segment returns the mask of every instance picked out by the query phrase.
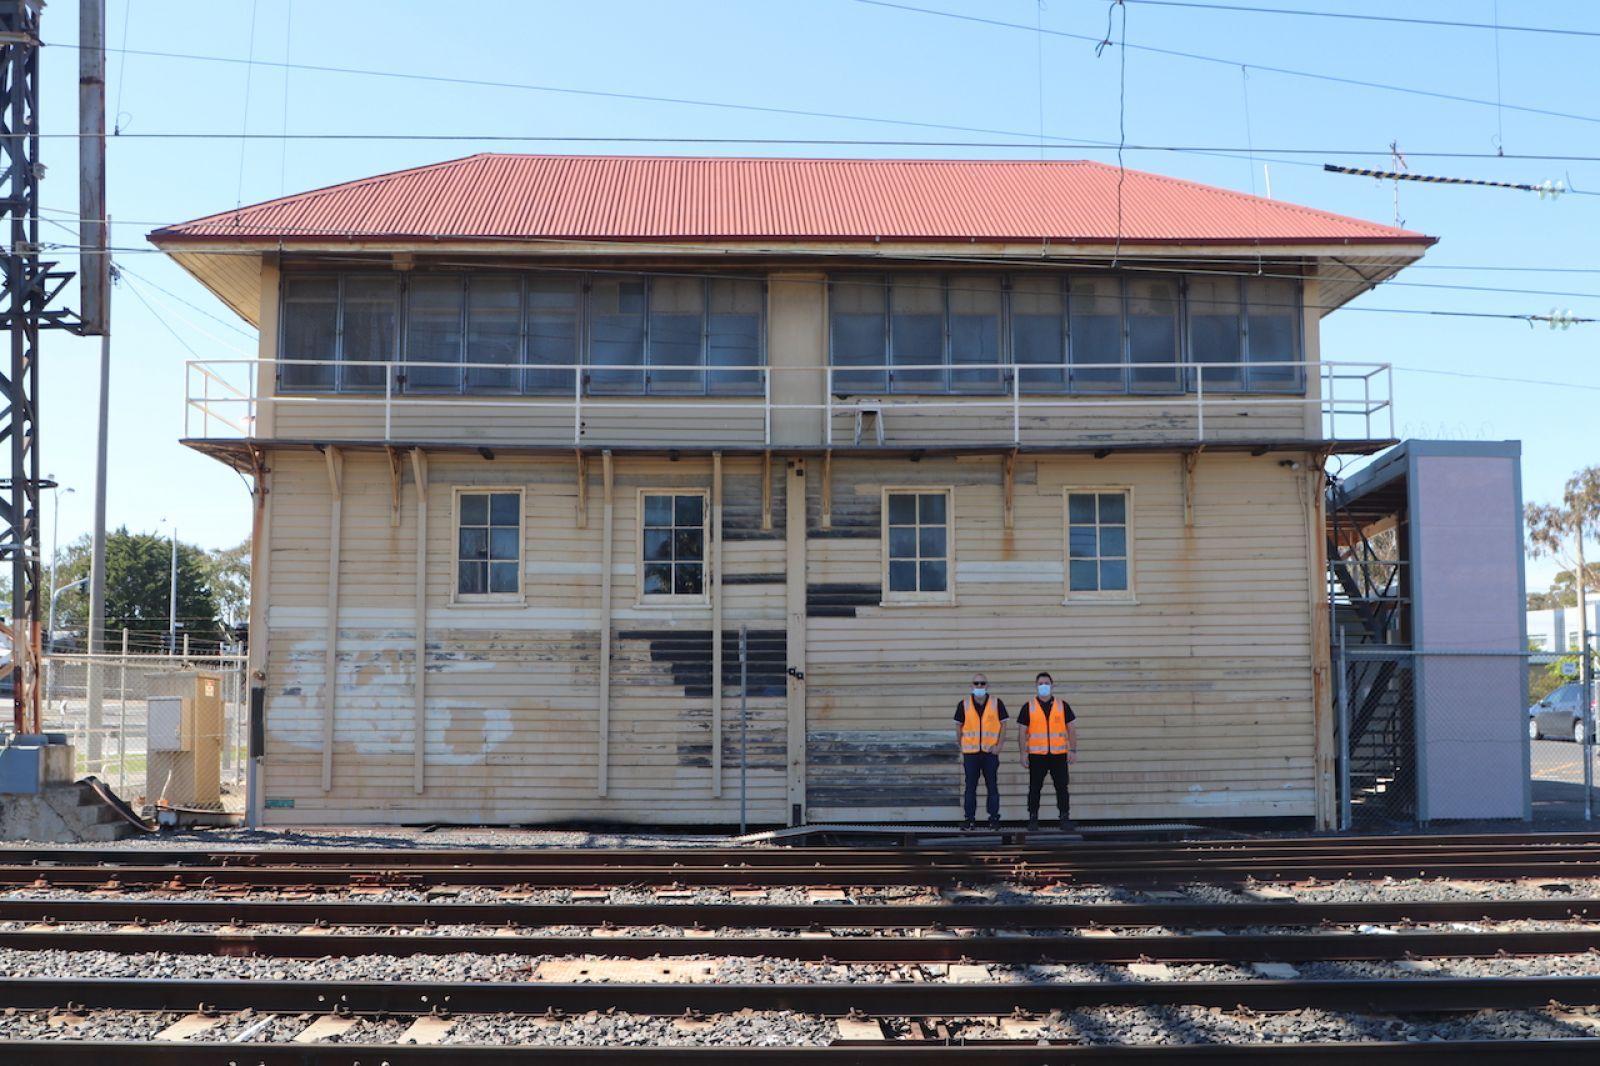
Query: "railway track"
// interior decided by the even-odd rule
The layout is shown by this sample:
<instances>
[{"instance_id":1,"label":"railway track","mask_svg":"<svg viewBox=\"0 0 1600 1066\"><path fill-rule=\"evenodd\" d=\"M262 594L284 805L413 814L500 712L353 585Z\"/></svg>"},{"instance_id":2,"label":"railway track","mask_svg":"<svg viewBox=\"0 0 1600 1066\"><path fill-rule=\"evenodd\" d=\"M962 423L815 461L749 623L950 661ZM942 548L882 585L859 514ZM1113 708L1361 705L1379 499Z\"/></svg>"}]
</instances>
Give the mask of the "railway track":
<instances>
[{"instance_id":1,"label":"railway track","mask_svg":"<svg viewBox=\"0 0 1600 1066\"><path fill-rule=\"evenodd\" d=\"M337 1066L525 1062L534 1043L540 1062L953 1063L1017 1064L1190 1061L1469 1063L1600 1061L1600 963L1560 963L1600 954L1600 895L1588 881L1600 877L1600 834L1474 837L899 849L428 850L306 849L242 852L0 849L0 957L56 959L69 974L0 978L0 1062ZM1436 878L1520 882L1513 898L1304 901L1256 884ZM86 959L195 959L284 960L272 979L96 976ZM987 902L1049 896L1041 884L1078 892L1090 886L1243 885L1259 899L1223 903L1129 893L1138 902ZM416 966L386 980L328 979L346 959L491 960L477 980L419 980ZM1207 1031L1240 1031L1306 1013L1349 1020L1350 1042L1232 1043ZM754 1028L801 1018L824 1046L761 1047L696 1036L748 1015ZM656 886L659 903L571 900L559 889ZM1095 1029L1138 1031L1139 1018L1191 1035L1166 1044L1118 1042ZM642 1038L568 1047L567 1034L605 1029L620 1017ZM885 902L872 886L946 889L947 902ZM854 889L856 901L797 904L787 885ZM1382 1038L1399 1026L1445 1031L1457 1023L1466 1036ZM396 900L393 890L438 888L447 898ZM1472 962L1471 977L1436 967L1429 958ZM761 890L722 903L724 886ZM138 1039L97 1040L103 1031L140 1032ZM1381 975L1335 977L1346 963ZM1520 1024L1526 1036L1485 1037Z\"/></svg>"}]
</instances>

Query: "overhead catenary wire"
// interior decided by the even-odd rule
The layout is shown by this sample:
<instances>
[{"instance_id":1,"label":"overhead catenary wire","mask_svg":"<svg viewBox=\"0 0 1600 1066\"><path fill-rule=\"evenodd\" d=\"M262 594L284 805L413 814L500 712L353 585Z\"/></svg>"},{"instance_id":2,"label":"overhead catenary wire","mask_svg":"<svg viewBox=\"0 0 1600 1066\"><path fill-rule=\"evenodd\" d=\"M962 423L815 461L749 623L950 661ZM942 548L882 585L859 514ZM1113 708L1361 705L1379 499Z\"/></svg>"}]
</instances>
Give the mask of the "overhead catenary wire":
<instances>
[{"instance_id":1,"label":"overhead catenary wire","mask_svg":"<svg viewBox=\"0 0 1600 1066\"><path fill-rule=\"evenodd\" d=\"M1126 2L1155 7L1188 8L1202 10L1348 20L1352 21L1408 24L1444 28L1456 28L1530 33L1569 37L1600 37L1600 32L1567 28L1503 24L1434 19L1308 9L1292 9L1221 3L1201 2L1194 0L1126 0Z\"/></svg>"},{"instance_id":2,"label":"overhead catenary wire","mask_svg":"<svg viewBox=\"0 0 1600 1066\"><path fill-rule=\"evenodd\" d=\"M1506 104L1491 100L1341 76L1247 62L1242 60L1145 45L1127 45L1130 49L1198 61L1235 67L1247 66L1254 70L1326 82L1400 93L1486 107L1502 107L1507 110L1590 123L1600 123L1600 116L1584 115L1522 105ZM1027 32L1039 32L1098 45L1102 40L1091 36L1050 29L1037 30L1030 25L892 2L888 0L855 0L861 4L988 25Z\"/></svg>"}]
</instances>

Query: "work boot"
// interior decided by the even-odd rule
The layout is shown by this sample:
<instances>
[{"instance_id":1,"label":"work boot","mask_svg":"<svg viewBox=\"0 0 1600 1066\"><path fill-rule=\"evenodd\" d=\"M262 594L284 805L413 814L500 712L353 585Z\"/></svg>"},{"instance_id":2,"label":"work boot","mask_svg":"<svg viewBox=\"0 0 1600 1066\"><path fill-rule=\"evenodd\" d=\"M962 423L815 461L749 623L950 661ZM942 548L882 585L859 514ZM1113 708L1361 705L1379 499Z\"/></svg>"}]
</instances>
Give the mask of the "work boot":
<instances>
[{"instance_id":1,"label":"work boot","mask_svg":"<svg viewBox=\"0 0 1600 1066\"><path fill-rule=\"evenodd\" d=\"M1074 830L1075 826L1072 820L1068 817L1062 816L1059 821L1059 829L1064 832L1069 832Z\"/></svg>"},{"instance_id":2,"label":"work boot","mask_svg":"<svg viewBox=\"0 0 1600 1066\"><path fill-rule=\"evenodd\" d=\"M967 819L962 822L960 829L963 831L973 831L976 827L973 819Z\"/></svg>"},{"instance_id":3,"label":"work boot","mask_svg":"<svg viewBox=\"0 0 1600 1066\"><path fill-rule=\"evenodd\" d=\"M1027 822L1027 830L1031 832L1039 830L1039 822L1037 816L1030 816Z\"/></svg>"},{"instance_id":4,"label":"work boot","mask_svg":"<svg viewBox=\"0 0 1600 1066\"><path fill-rule=\"evenodd\" d=\"M998 830L1001 826L1001 819L997 814L989 817L987 824L987 828L991 830Z\"/></svg>"}]
</instances>

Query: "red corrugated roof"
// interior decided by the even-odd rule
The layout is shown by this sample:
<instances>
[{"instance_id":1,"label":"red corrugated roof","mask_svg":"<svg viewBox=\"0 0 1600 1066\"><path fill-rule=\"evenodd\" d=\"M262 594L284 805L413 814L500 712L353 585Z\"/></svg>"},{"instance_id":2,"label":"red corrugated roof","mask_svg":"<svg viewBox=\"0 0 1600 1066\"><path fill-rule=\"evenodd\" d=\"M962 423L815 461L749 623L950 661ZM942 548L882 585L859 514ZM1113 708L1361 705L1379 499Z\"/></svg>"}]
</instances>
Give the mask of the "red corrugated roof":
<instances>
[{"instance_id":1,"label":"red corrugated roof","mask_svg":"<svg viewBox=\"0 0 1600 1066\"><path fill-rule=\"evenodd\" d=\"M1085 161L955 161L577 156L482 154L306 192L156 230L155 242L228 239L292 243L344 237L374 240L451 239L757 240L808 241L861 239L1104 242L1155 243L1240 242L1432 243L1421 234L1277 201L1134 170Z\"/></svg>"}]
</instances>

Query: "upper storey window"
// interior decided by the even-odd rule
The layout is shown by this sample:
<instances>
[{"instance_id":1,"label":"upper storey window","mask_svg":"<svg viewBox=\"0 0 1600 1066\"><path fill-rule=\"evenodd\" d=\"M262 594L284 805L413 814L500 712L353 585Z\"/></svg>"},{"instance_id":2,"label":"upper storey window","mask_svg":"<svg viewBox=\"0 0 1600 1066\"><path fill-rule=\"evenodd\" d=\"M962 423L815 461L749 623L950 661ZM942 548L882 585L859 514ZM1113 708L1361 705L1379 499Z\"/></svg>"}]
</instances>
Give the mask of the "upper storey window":
<instances>
[{"instance_id":1,"label":"upper storey window","mask_svg":"<svg viewBox=\"0 0 1600 1066\"><path fill-rule=\"evenodd\" d=\"M839 394L1001 392L1017 387L1024 393L1179 393L1187 391L1302 391L1299 285L1294 280L1197 275L927 274L839 274L830 282L832 389Z\"/></svg>"},{"instance_id":2,"label":"upper storey window","mask_svg":"<svg viewBox=\"0 0 1600 1066\"><path fill-rule=\"evenodd\" d=\"M660 275L602 275L492 273L415 273L407 275L286 275L283 285L279 386L285 392L383 392L386 386L395 393L572 395L581 380L585 394L760 395L764 386L764 289L761 281Z\"/></svg>"}]
</instances>

